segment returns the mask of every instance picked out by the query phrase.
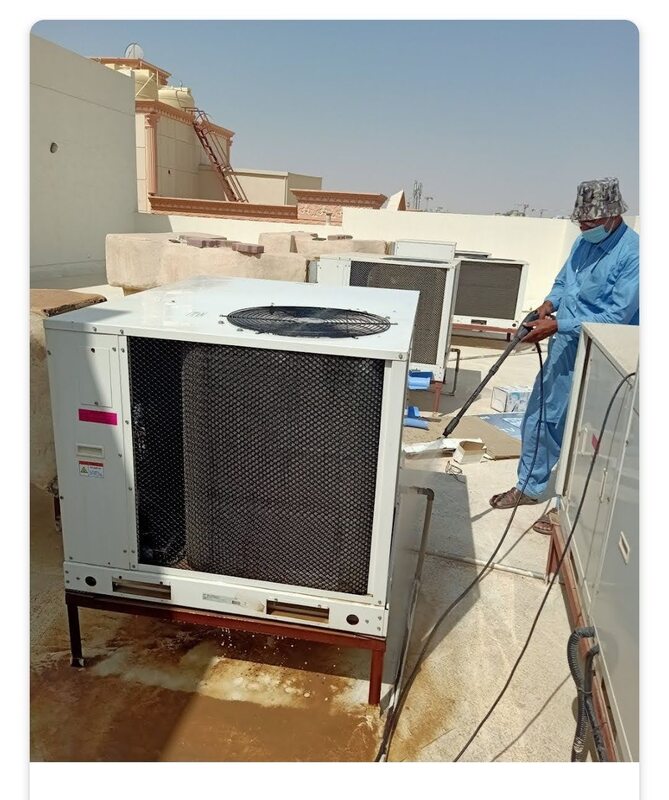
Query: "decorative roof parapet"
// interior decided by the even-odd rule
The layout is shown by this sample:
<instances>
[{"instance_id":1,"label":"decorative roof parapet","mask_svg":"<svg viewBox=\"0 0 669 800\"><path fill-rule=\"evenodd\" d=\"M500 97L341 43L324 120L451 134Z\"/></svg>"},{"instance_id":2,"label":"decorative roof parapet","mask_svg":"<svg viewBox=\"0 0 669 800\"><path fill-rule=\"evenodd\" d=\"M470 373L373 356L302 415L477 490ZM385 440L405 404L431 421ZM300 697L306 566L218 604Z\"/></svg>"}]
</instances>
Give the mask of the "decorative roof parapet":
<instances>
[{"instance_id":1,"label":"decorative roof parapet","mask_svg":"<svg viewBox=\"0 0 669 800\"><path fill-rule=\"evenodd\" d=\"M374 193L365 193L341 191L332 191L320 189L302 189L295 188L290 189L297 199L306 203L317 203L336 204L347 207L356 206L379 208L388 199L385 195Z\"/></svg>"},{"instance_id":2,"label":"decorative roof parapet","mask_svg":"<svg viewBox=\"0 0 669 800\"><path fill-rule=\"evenodd\" d=\"M168 197L156 195L149 195L151 212L170 214L218 217L229 217L253 220L288 222L297 221L297 207L285 205L268 205L214 200L202 199Z\"/></svg>"},{"instance_id":3,"label":"decorative roof parapet","mask_svg":"<svg viewBox=\"0 0 669 800\"><path fill-rule=\"evenodd\" d=\"M193 124L193 117L189 112L178 109L168 104L157 101L137 99L135 105L136 112L148 114L153 113L191 125ZM221 135L229 141L234 137L235 132L213 123L209 122L208 129Z\"/></svg>"},{"instance_id":4,"label":"decorative roof parapet","mask_svg":"<svg viewBox=\"0 0 669 800\"><path fill-rule=\"evenodd\" d=\"M297 216L300 221L319 223L341 224L343 219L343 207L360 207L376 209L380 208L387 199L385 195L378 194L320 190L312 189L297 189L290 189L297 200Z\"/></svg>"}]
</instances>

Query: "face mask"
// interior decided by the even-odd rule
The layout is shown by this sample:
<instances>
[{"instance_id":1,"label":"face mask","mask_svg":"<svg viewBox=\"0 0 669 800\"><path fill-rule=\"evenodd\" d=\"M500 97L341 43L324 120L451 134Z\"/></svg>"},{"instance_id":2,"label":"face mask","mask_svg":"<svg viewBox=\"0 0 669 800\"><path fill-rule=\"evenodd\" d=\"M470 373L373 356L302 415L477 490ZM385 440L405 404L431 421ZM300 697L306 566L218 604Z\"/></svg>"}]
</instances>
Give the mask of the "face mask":
<instances>
[{"instance_id":1,"label":"face mask","mask_svg":"<svg viewBox=\"0 0 669 800\"><path fill-rule=\"evenodd\" d=\"M581 233L582 238L587 242L596 244L601 242L611 233L606 228L604 224L591 229L586 230Z\"/></svg>"}]
</instances>

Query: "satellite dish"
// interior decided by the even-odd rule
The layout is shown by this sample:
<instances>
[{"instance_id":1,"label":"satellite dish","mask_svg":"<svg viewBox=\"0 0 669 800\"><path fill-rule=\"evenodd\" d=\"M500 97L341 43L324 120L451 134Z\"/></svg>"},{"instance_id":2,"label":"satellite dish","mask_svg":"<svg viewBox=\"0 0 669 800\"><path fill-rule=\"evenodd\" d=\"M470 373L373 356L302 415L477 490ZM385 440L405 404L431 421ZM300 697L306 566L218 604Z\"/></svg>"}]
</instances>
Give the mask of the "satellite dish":
<instances>
[{"instance_id":1,"label":"satellite dish","mask_svg":"<svg viewBox=\"0 0 669 800\"><path fill-rule=\"evenodd\" d=\"M140 60L144 58L144 52L141 46L137 43L132 43L127 46L124 54L124 58L131 59L136 59Z\"/></svg>"}]
</instances>

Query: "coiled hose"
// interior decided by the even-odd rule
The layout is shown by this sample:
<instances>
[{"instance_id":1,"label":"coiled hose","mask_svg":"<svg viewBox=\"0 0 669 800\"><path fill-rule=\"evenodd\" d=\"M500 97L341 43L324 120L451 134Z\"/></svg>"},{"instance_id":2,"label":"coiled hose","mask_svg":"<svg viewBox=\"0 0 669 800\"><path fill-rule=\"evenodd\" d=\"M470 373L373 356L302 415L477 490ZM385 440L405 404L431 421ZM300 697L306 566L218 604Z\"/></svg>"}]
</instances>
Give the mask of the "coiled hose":
<instances>
[{"instance_id":1,"label":"coiled hose","mask_svg":"<svg viewBox=\"0 0 669 800\"><path fill-rule=\"evenodd\" d=\"M576 628L569 637L567 648L567 658L571 674L576 685L578 700L576 729L572 747L571 762L585 761L585 742L588 722L592 730L598 757L600 761L604 762L608 760L605 746L599 725L596 719L592 697L592 661L599 652L599 648L597 644L590 648L585 658L585 675L582 674L578 660L578 644L581 639L595 637L595 627Z\"/></svg>"}]
</instances>

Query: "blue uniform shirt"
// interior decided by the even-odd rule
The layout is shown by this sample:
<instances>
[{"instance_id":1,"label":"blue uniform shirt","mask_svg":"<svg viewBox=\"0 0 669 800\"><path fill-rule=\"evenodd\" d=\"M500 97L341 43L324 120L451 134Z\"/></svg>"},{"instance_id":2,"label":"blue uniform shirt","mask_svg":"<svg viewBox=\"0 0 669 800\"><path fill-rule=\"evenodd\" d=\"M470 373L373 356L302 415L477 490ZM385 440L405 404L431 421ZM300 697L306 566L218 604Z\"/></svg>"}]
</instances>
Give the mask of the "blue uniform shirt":
<instances>
[{"instance_id":1,"label":"blue uniform shirt","mask_svg":"<svg viewBox=\"0 0 669 800\"><path fill-rule=\"evenodd\" d=\"M557 333L549 340L547 361L544 372L545 421L563 424L569 397L580 331L582 322L625 324L639 324L639 236L623 222L615 231L599 244L592 244L579 237L576 241L547 298L553 305L558 325Z\"/></svg>"},{"instance_id":2,"label":"blue uniform shirt","mask_svg":"<svg viewBox=\"0 0 669 800\"><path fill-rule=\"evenodd\" d=\"M551 301L555 310L558 324L558 335L564 334L578 338L582 321L602 323L639 324L639 236L623 222L616 230L600 243L592 244L579 237L576 241L565 264L557 277L550 293L546 299Z\"/></svg>"}]
</instances>

